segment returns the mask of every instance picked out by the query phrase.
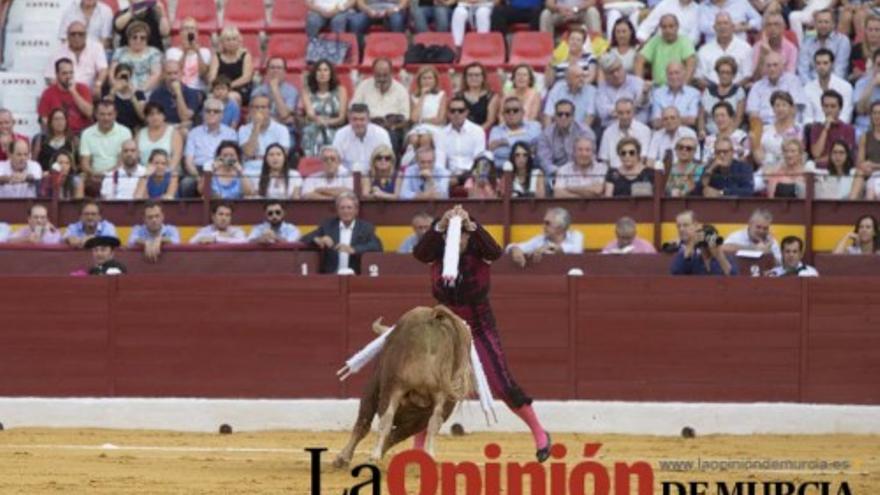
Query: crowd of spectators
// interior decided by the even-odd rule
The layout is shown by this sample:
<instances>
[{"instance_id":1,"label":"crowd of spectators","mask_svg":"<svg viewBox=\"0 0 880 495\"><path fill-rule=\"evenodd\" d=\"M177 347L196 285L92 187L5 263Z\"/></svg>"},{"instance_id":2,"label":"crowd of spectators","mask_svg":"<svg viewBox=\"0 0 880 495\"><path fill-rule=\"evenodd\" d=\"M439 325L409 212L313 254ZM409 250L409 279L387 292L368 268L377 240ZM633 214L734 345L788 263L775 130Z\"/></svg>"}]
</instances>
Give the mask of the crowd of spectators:
<instances>
[{"instance_id":1,"label":"crowd of spectators","mask_svg":"<svg viewBox=\"0 0 880 495\"><path fill-rule=\"evenodd\" d=\"M44 73L47 85L37 105L42 131L31 140L16 132L12 112L0 108L0 198L39 198L161 201L201 196L222 201L212 211L212 220L190 242L248 242L248 234L231 225L232 207L227 201L248 198L285 200L358 198L373 200L522 197L567 198L666 196L804 198L812 177L816 199L878 199L880 189L880 17L863 5L822 1L704 0L593 1L585 0L420 1L308 0L307 34L313 38L323 29L354 32L361 44L372 25L398 32L450 31L460 52L465 30L506 32L516 22L553 35L555 47L544 68L522 65L496 71L476 62L449 68L425 65L412 75L379 57L349 85L342 80L353 76L324 59L300 73L289 73L286 58L250 53L236 27L227 26L216 34L216 46L205 44L199 24L192 18L181 19L179 36L171 38L171 18L163 2L137 2L114 14L99 0L75 0L57 30L62 44ZM782 267L785 247L767 240L768 218L760 211L723 246L680 251L707 255L705 269L739 248L771 252ZM161 204L152 202L131 240L156 255L164 242L180 241L177 232L162 223ZM532 242L510 249L517 263L582 244L568 229L545 234L553 243ZM625 217L616 222L616 238L604 252L650 252L654 247L636 236L635 222ZM45 220L45 208L35 207L23 238L51 242L61 234ZM274 223L249 238L261 242L298 237L295 227ZM859 228L834 251L870 250L869 239ZM305 239L327 249L339 245L338 228ZM567 213L551 210L547 219L555 228L572 223ZM503 170L512 172L513 183L501 180ZM79 237L64 237L74 247Z\"/></svg>"},{"instance_id":2,"label":"crowd of spectators","mask_svg":"<svg viewBox=\"0 0 880 495\"><path fill-rule=\"evenodd\" d=\"M876 199L880 194L880 60L880 20L872 10L824 2L740 0L664 0L595 2L591 0L505 0L498 2L308 1L307 32L314 37L323 29L354 32L361 42L374 23L389 31L449 31L460 48L465 30L506 32L515 22L552 34L558 43L541 72L526 64L500 70L501 89L492 70L477 62L451 68L423 66L414 74L401 71L388 59L378 58L353 87L341 81L353 75L322 59L302 73L289 73L286 58L250 53L236 27L226 25L217 35L216 47L206 43L197 21L182 18L178 37L170 38L171 18L163 2L140 2L114 14L99 0L75 0L65 14L57 32L63 43L44 73L48 85L37 105L43 131L20 148L10 112L0 108L0 197L129 198L167 199L206 196L214 198L332 199L340 192L362 186L362 197L385 200L430 197L494 198L507 193L498 177L505 166L517 173L511 194L520 197L639 196L661 191L670 196L805 197L807 171L815 175L815 197L826 199ZM303 160L326 162L314 185L298 171ZM363 184L350 188L348 174L361 172ZM61 186L39 184L54 174L62 177ZM432 150L434 165L429 168L425 149ZM233 164L230 149L224 142L237 143ZM11 178L24 173L26 185ZM206 171L221 178L205 180Z\"/></svg>"}]
</instances>

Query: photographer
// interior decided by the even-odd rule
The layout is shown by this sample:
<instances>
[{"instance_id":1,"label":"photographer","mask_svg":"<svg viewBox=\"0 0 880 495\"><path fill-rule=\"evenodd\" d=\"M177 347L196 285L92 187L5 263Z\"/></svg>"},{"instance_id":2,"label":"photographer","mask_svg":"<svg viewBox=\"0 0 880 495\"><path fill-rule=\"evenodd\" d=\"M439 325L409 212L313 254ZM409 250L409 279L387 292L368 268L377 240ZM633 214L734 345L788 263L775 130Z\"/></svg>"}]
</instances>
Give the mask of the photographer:
<instances>
[{"instance_id":1,"label":"photographer","mask_svg":"<svg viewBox=\"0 0 880 495\"><path fill-rule=\"evenodd\" d=\"M236 200L255 196L249 180L243 177L244 170L241 161L241 149L235 141L222 141L218 147L215 159L211 167L210 184L208 184L209 175L204 175L199 183L198 192L203 196L207 193L210 186L210 198L226 200Z\"/></svg>"},{"instance_id":2,"label":"photographer","mask_svg":"<svg viewBox=\"0 0 880 495\"><path fill-rule=\"evenodd\" d=\"M198 25L195 19L191 17L187 17L182 21L179 39L180 46L175 46L166 50L166 60L179 62L181 70L181 83L194 90L203 91L207 90L206 78L212 58L211 50L207 47L200 46Z\"/></svg>"},{"instance_id":3,"label":"photographer","mask_svg":"<svg viewBox=\"0 0 880 495\"><path fill-rule=\"evenodd\" d=\"M736 266L729 260L720 247L723 241L714 226L710 225L699 226L693 235L674 257L670 271L672 275L714 275L729 276L738 274Z\"/></svg>"}]
</instances>

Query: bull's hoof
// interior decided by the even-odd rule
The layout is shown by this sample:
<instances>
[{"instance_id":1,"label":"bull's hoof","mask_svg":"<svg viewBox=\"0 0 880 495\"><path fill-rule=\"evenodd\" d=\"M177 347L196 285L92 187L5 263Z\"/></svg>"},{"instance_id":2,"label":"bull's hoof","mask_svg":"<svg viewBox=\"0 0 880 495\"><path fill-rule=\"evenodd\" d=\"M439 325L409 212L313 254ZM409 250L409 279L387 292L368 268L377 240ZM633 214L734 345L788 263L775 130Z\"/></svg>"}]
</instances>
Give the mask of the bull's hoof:
<instances>
[{"instance_id":1,"label":"bull's hoof","mask_svg":"<svg viewBox=\"0 0 880 495\"><path fill-rule=\"evenodd\" d=\"M536 451L536 457L538 462L542 463L546 461L550 456L550 452L552 445L552 441L551 437L549 433L545 431L545 434L547 438L547 442L545 447L541 448Z\"/></svg>"},{"instance_id":2,"label":"bull's hoof","mask_svg":"<svg viewBox=\"0 0 880 495\"><path fill-rule=\"evenodd\" d=\"M339 456L334 459L334 460L332 464L333 468L340 469L348 467L351 461L340 456Z\"/></svg>"}]
</instances>

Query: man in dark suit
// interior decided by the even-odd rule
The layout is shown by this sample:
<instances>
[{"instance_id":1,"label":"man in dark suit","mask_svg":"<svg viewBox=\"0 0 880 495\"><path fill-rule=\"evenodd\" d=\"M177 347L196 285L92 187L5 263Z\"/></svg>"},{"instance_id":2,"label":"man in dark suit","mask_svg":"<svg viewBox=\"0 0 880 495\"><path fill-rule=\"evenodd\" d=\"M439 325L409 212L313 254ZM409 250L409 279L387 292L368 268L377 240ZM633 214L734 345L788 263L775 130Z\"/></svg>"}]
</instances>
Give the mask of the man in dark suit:
<instances>
[{"instance_id":1,"label":"man in dark suit","mask_svg":"<svg viewBox=\"0 0 880 495\"><path fill-rule=\"evenodd\" d=\"M357 219L359 204L357 197L351 192L344 192L335 198L337 217L326 220L315 230L309 233L300 240L305 243L314 245L323 251L322 261L320 269L320 273L338 273L347 269L351 269L356 273L360 273L360 256L365 252L381 252L383 248L380 239L376 236L374 226L370 223L363 220Z\"/></svg>"}]
</instances>

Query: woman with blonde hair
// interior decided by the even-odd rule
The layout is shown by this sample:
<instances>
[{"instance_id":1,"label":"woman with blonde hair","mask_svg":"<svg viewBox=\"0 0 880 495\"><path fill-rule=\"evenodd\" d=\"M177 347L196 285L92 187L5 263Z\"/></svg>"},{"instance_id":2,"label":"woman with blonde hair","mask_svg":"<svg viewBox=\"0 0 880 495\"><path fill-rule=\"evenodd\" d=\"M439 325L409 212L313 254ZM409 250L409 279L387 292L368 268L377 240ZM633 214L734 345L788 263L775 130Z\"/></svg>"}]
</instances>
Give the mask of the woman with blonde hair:
<instances>
[{"instance_id":1,"label":"woman with blonde hair","mask_svg":"<svg viewBox=\"0 0 880 495\"><path fill-rule=\"evenodd\" d=\"M430 64L421 68L415 77L415 89L412 96L412 119L414 123L433 126L438 129L446 123L446 104L447 96L440 86L440 75L436 68Z\"/></svg>"},{"instance_id":2,"label":"woman with blonde hair","mask_svg":"<svg viewBox=\"0 0 880 495\"><path fill-rule=\"evenodd\" d=\"M380 145L374 149L370 159L370 166L368 175L362 178L362 197L365 199L380 199L393 200L398 199L401 186L401 178L398 173L395 163L396 158L392 149L386 145Z\"/></svg>"},{"instance_id":3,"label":"woman with blonde hair","mask_svg":"<svg viewBox=\"0 0 880 495\"><path fill-rule=\"evenodd\" d=\"M804 150L803 143L797 138L788 138L783 141L782 148L782 160L778 165L765 172L768 197L773 198L805 198L805 182L804 173L808 167L804 162Z\"/></svg>"},{"instance_id":4,"label":"woman with blonde hair","mask_svg":"<svg viewBox=\"0 0 880 495\"><path fill-rule=\"evenodd\" d=\"M208 73L208 78L211 83L220 75L226 76L230 80L230 96L241 106L248 106L254 72L253 57L243 45L241 34L235 26L225 26L221 32L220 37L219 50L213 55Z\"/></svg>"}]
</instances>

